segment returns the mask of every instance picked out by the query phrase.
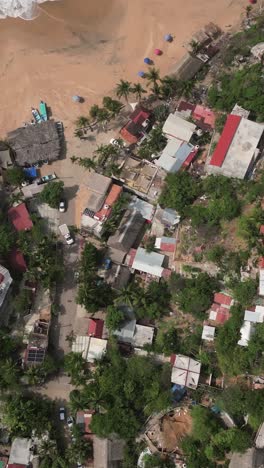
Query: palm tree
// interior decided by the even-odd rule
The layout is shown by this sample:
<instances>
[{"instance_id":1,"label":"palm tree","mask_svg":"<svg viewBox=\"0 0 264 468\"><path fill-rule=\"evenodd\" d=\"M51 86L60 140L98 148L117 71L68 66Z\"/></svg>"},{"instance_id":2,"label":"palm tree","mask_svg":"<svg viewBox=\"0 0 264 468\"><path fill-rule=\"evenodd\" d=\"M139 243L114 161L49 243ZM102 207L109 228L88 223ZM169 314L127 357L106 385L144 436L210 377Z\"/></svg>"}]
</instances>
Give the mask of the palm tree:
<instances>
[{"instance_id":1,"label":"palm tree","mask_svg":"<svg viewBox=\"0 0 264 468\"><path fill-rule=\"evenodd\" d=\"M74 155L73 156L72 155L70 159L73 164L77 162L79 159L79 158Z\"/></svg>"},{"instance_id":2,"label":"palm tree","mask_svg":"<svg viewBox=\"0 0 264 468\"><path fill-rule=\"evenodd\" d=\"M97 117L97 115L99 110L99 106L96 104L94 104L90 109L89 114L92 119L96 119Z\"/></svg>"},{"instance_id":3,"label":"palm tree","mask_svg":"<svg viewBox=\"0 0 264 468\"><path fill-rule=\"evenodd\" d=\"M75 124L78 129L83 128L89 126L89 120L88 118L84 116L79 116L81 117L78 117L75 123Z\"/></svg>"},{"instance_id":4,"label":"palm tree","mask_svg":"<svg viewBox=\"0 0 264 468\"><path fill-rule=\"evenodd\" d=\"M74 134L74 136L81 139L83 136L83 130L81 129L75 129Z\"/></svg>"},{"instance_id":5,"label":"palm tree","mask_svg":"<svg viewBox=\"0 0 264 468\"><path fill-rule=\"evenodd\" d=\"M148 86L152 85L155 87L160 79L160 77L159 70L154 67L150 67L148 72L146 72L144 77L146 78L148 82Z\"/></svg>"},{"instance_id":6,"label":"palm tree","mask_svg":"<svg viewBox=\"0 0 264 468\"><path fill-rule=\"evenodd\" d=\"M26 377L27 375L29 385L33 385L32 386L39 384L42 379L41 373L41 369L39 367L35 366L30 366L25 373Z\"/></svg>"},{"instance_id":7,"label":"palm tree","mask_svg":"<svg viewBox=\"0 0 264 468\"><path fill-rule=\"evenodd\" d=\"M79 157L78 164L86 169L90 172L90 171L95 169L96 167L95 161L93 159L87 158L80 158Z\"/></svg>"},{"instance_id":8,"label":"palm tree","mask_svg":"<svg viewBox=\"0 0 264 468\"><path fill-rule=\"evenodd\" d=\"M128 101L128 97L131 92L131 82L124 80L121 79L119 83L117 84L116 89L116 94L118 98L120 98L124 97L126 101Z\"/></svg>"},{"instance_id":9,"label":"palm tree","mask_svg":"<svg viewBox=\"0 0 264 468\"><path fill-rule=\"evenodd\" d=\"M178 82L173 77L169 76L165 76L165 77L161 79L161 84L160 91L163 97L165 98L169 98L175 95L177 91Z\"/></svg>"},{"instance_id":10,"label":"palm tree","mask_svg":"<svg viewBox=\"0 0 264 468\"><path fill-rule=\"evenodd\" d=\"M97 114L97 122L102 124L104 131L106 130L107 124L110 119L110 115L108 110L104 108L100 108Z\"/></svg>"},{"instance_id":11,"label":"palm tree","mask_svg":"<svg viewBox=\"0 0 264 468\"><path fill-rule=\"evenodd\" d=\"M116 298L116 303L120 303L118 304L124 303L132 307L137 297L137 289L136 289L134 284L132 283L131 283L126 287L121 289L120 293L117 299Z\"/></svg>"},{"instance_id":12,"label":"palm tree","mask_svg":"<svg viewBox=\"0 0 264 468\"><path fill-rule=\"evenodd\" d=\"M110 144L108 145L101 145L95 150L95 154L99 155L98 164L100 165L104 165L108 158L112 156L117 156L119 152L118 149L118 147Z\"/></svg>"},{"instance_id":13,"label":"palm tree","mask_svg":"<svg viewBox=\"0 0 264 468\"><path fill-rule=\"evenodd\" d=\"M183 81L179 82L179 88L181 92L182 95L187 98L191 95L194 85L194 81L192 80L185 80L187 81Z\"/></svg>"},{"instance_id":14,"label":"palm tree","mask_svg":"<svg viewBox=\"0 0 264 468\"><path fill-rule=\"evenodd\" d=\"M106 110L110 113L113 118L117 116L120 112L123 106L121 102L111 98L112 97L107 96L103 98L103 105Z\"/></svg>"},{"instance_id":15,"label":"palm tree","mask_svg":"<svg viewBox=\"0 0 264 468\"><path fill-rule=\"evenodd\" d=\"M48 456L52 459L54 459L56 458L58 453L57 449L57 445L55 440L52 440L48 438L44 438L46 439L42 439L41 443L38 450L40 457L43 457Z\"/></svg>"},{"instance_id":16,"label":"palm tree","mask_svg":"<svg viewBox=\"0 0 264 468\"><path fill-rule=\"evenodd\" d=\"M246 17L249 18L250 13L252 10L252 6L250 5L249 4L246 8Z\"/></svg>"},{"instance_id":17,"label":"palm tree","mask_svg":"<svg viewBox=\"0 0 264 468\"><path fill-rule=\"evenodd\" d=\"M14 206L12 205L16 204L20 203L24 201L24 197L22 192L18 192L20 193L14 193L8 198L8 202L9 206Z\"/></svg>"},{"instance_id":18,"label":"palm tree","mask_svg":"<svg viewBox=\"0 0 264 468\"><path fill-rule=\"evenodd\" d=\"M140 83L135 83L132 88L131 91L132 93L136 95L137 99L140 101L142 97L142 94L147 93L147 92Z\"/></svg>"},{"instance_id":19,"label":"palm tree","mask_svg":"<svg viewBox=\"0 0 264 468\"><path fill-rule=\"evenodd\" d=\"M192 50L193 54L197 54L198 53L200 49L200 45L197 41L193 40L191 40L190 44L189 44Z\"/></svg>"}]
</instances>

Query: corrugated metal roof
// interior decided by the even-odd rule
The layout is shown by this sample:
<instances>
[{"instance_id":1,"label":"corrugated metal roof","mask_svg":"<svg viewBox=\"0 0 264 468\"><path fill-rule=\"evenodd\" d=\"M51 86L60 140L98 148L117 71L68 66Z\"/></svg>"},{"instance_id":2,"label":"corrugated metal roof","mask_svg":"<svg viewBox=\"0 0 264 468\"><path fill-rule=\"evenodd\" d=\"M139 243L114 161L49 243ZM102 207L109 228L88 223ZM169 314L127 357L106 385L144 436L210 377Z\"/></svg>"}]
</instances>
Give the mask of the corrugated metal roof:
<instances>
[{"instance_id":1,"label":"corrugated metal roof","mask_svg":"<svg viewBox=\"0 0 264 468\"><path fill-rule=\"evenodd\" d=\"M183 119L180 117L174 114L170 114L165 122L163 126L163 133L183 141L188 142L191 138L195 130L196 126L196 125Z\"/></svg>"},{"instance_id":2,"label":"corrugated metal roof","mask_svg":"<svg viewBox=\"0 0 264 468\"><path fill-rule=\"evenodd\" d=\"M144 249L142 248L138 248L137 251L135 258L132 265L132 268L137 270L140 271L151 274L151 275L161 277L162 275L163 270L162 266L164 259L164 255L159 254L154 252L148 252Z\"/></svg>"},{"instance_id":3,"label":"corrugated metal roof","mask_svg":"<svg viewBox=\"0 0 264 468\"><path fill-rule=\"evenodd\" d=\"M210 165L221 167L236 132L241 120L241 117L236 115L229 115L227 118L226 123L218 143L210 162Z\"/></svg>"},{"instance_id":4,"label":"corrugated metal roof","mask_svg":"<svg viewBox=\"0 0 264 468\"><path fill-rule=\"evenodd\" d=\"M163 151L160 157L156 162L156 166L157 165L167 171L175 173L175 172L179 171L182 166L192 153L196 154L194 146L189 143L183 142L180 146L176 145L176 150L174 153L170 154L171 143L169 142ZM176 141L180 141L177 138Z\"/></svg>"},{"instance_id":5,"label":"corrugated metal roof","mask_svg":"<svg viewBox=\"0 0 264 468\"><path fill-rule=\"evenodd\" d=\"M247 321L244 321L242 326L240 329L240 333L241 337L239 341L238 340L238 345L246 347L248 346L248 343L251 337L254 333L255 329L255 324L251 322Z\"/></svg>"},{"instance_id":6,"label":"corrugated metal roof","mask_svg":"<svg viewBox=\"0 0 264 468\"><path fill-rule=\"evenodd\" d=\"M214 339L215 331L215 327L210 326L206 325L204 325L202 333L202 339L208 341L213 341Z\"/></svg>"},{"instance_id":7,"label":"corrugated metal roof","mask_svg":"<svg viewBox=\"0 0 264 468\"><path fill-rule=\"evenodd\" d=\"M260 269L259 272L259 294L260 296L264 296L264 269Z\"/></svg>"},{"instance_id":8,"label":"corrugated metal roof","mask_svg":"<svg viewBox=\"0 0 264 468\"><path fill-rule=\"evenodd\" d=\"M133 196L129 205L128 204L128 208L139 212L142 216L142 217L148 221L152 220L155 209L154 209L153 205L143 200L142 200L136 196Z\"/></svg>"},{"instance_id":9,"label":"corrugated metal roof","mask_svg":"<svg viewBox=\"0 0 264 468\"><path fill-rule=\"evenodd\" d=\"M218 304L230 306L232 302L232 297L226 294L222 293L215 293L214 296L214 302L218 303Z\"/></svg>"}]
</instances>

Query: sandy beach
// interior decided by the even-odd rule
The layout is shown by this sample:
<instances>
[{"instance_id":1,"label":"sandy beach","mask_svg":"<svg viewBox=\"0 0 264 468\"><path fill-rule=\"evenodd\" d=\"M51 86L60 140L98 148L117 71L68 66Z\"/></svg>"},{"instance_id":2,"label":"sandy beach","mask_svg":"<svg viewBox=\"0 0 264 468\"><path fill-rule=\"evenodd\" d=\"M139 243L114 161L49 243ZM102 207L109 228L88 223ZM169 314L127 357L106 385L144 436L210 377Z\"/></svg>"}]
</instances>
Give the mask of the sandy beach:
<instances>
[{"instance_id":1,"label":"sandy beach","mask_svg":"<svg viewBox=\"0 0 264 468\"><path fill-rule=\"evenodd\" d=\"M96 0L61 0L56 2L48 2L41 5L41 12L38 18L32 21L26 21L11 18L0 20L0 110L0 137L4 137L7 131L15 128L31 118L30 106L38 106L40 99L45 100L52 109L54 117L64 121L65 125L69 127L78 115L87 114L91 104L99 102L102 96L111 94L114 87L121 77L136 83L138 70L144 69L143 58L147 56L154 58L153 50L156 46L163 50L163 56L155 58L155 66L160 69L161 74L166 74L170 66L182 56L193 33L210 21L215 22L226 31L239 22L247 4L246 0L184 0ZM82 104L74 104L71 98L74 93L83 96L86 101ZM175 40L170 44L164 43L163 36L167 33L173 34Z\"/></svg>"}]
</instances>

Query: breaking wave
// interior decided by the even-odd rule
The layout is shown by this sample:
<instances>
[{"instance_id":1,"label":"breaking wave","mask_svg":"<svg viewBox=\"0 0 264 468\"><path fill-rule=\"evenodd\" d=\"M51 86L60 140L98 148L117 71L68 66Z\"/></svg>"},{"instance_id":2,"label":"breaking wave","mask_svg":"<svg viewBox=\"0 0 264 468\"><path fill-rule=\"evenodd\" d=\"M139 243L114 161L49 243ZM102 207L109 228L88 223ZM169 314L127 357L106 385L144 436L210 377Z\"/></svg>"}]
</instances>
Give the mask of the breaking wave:
<instances>
[{"instance_id":1,"label":"breaking wave","mask_svg":"<svg viewBox=\"0 0 264 468\"><path fill-rule=\"evenodd\" d=\"M0 18L14 17L19 17L25 20L29 20L33 19L37 17L39 13L39 9L38 4L43 3L48 0L0 0Z\"/></svg>"}]
</instances>

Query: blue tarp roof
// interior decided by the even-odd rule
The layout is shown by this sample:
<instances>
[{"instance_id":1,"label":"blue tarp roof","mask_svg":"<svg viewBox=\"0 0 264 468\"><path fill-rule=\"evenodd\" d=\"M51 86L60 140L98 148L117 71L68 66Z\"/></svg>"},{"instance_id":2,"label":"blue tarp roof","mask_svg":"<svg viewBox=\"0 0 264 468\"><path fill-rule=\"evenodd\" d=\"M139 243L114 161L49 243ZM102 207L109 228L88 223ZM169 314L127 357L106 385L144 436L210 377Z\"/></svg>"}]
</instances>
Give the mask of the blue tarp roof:
<instances>
[{"instance_id":1,"label":"blue tarp roof","mask_svg":"<svg viewBox=\"0 0 264 468\"><path fill-rule=\"evenodd\" d=\"M37 176L37 169L34 167L30 167L28 168L24 168L24 172L26 176L32 178L36 178Z\"/></svg>"}]
</instances>

